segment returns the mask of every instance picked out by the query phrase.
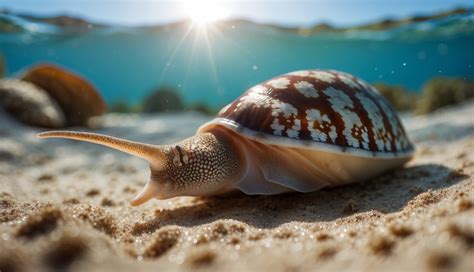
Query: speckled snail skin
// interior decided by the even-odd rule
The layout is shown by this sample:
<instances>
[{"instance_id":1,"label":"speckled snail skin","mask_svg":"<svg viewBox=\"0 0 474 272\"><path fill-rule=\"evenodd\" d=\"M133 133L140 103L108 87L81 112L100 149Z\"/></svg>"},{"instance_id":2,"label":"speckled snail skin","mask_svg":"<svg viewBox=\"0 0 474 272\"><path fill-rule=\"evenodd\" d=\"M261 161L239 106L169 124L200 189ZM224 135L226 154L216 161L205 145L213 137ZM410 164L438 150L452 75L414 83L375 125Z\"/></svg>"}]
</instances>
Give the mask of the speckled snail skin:
<instances>
[{"instance_id":1,"label":"speckled snail skin","mask_svg":"<svg viewBox=\"0 0 474 272\"><path fill-rule=\"evenodd\" d=\"M315 191L323 187L334 186L365 180L402 165L412 157L414 149L408 138L396 113L374 87L351 75L339 71L305 70L279 76L251 88L233 102L222 109L216 118L200 127L196 135L173 145L155 145L139 143L97 134L65 131L52 131L39 134L39 138L68 138L104 145L145 159L150 162L151 178L141 193L132 200L131 205L139 205L153 198L165 199L177 196L196 196L215 195L237 190L250 194L270 195L294 191L303 192Z\"/></svg>"}]
</instances>

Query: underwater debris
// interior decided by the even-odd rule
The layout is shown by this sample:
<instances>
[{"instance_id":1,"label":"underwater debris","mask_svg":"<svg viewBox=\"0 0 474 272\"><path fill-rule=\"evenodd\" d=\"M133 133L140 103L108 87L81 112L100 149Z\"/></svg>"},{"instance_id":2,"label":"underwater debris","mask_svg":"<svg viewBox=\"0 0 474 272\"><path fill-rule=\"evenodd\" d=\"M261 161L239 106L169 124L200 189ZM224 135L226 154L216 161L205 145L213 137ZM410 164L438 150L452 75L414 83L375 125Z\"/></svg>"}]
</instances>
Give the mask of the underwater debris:
<instances>
[{"instance_id":1,"label":"underwater debris","mask_svg":"<svg viewBox=\"0 0 474 272\"><path fill-rule=\"evenodd\" d=\"M59 128L65 126L65 118L63 112L57 103L42 89L28 82L14 79L2 79L0 82L0 108L8 113L17 120L27 125L50 128Z\"/></svg>"},{"instance_id":2,"label":"underwater debris","mask_svg":"<svg viewBox=\"0 0 474 272\"><path fill-rule=\"evenodd\" d=\"M49 64L41 64L29 69L23 74L22 79L29 82L43 89L59 104L65 115L68 126L85 126L91 117L101 115L105 113L106 107L105 103L97 90L85 79L71 72L57 66Z\"/></svg>"}]
</instances>

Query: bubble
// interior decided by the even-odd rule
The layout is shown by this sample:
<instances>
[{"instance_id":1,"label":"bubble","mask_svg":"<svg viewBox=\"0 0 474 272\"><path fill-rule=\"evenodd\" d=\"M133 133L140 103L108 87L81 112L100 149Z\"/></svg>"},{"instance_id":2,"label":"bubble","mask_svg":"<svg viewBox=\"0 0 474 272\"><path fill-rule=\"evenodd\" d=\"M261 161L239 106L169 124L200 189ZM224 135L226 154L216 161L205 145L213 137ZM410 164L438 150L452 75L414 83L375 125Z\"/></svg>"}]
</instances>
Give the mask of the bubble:
<instances>
[{"instance_id":1,"label":"bubble","mask_svg":"<svg viewBox=\"0 0 474 272\"><path fill-rule=\"evenodd\" d=\"M253 65L252 68L254 71L258 70L258 66L257 65Z\"/></svg>"}]
</instances>

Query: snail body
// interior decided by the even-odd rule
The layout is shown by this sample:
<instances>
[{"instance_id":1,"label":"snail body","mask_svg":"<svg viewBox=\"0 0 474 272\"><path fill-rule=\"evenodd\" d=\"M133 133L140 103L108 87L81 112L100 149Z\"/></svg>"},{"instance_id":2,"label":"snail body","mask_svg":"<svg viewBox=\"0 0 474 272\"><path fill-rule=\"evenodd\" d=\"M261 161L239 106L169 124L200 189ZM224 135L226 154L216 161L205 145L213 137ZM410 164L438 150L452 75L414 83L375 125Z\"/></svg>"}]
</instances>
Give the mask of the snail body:
<instances>
[{"instance_id":1,"label":"snail body","mask_svg":"<svg viewBox=\"0 0 474 272\"><path fill-rule=\"evenodd\" d=\"M305 70L279 76L252 87L220 111L216 118L200 127L195 135L176 144L159 146L134 142L98 134L66 131L52 131L39 134L39 138L67 138L91 142L111 147L148 160L150 164L151 178L140 194L132 200L132 205L139 205L152 198L165 199L177 196L197 196L216 195L236 190L249 194L271 195L294 191L301 192L311 192L321 188L363 181L402 165L412 157L414 149L405 132L397 114L375 88L354 76L339 71Z\"/></svg>"}]
</instances>

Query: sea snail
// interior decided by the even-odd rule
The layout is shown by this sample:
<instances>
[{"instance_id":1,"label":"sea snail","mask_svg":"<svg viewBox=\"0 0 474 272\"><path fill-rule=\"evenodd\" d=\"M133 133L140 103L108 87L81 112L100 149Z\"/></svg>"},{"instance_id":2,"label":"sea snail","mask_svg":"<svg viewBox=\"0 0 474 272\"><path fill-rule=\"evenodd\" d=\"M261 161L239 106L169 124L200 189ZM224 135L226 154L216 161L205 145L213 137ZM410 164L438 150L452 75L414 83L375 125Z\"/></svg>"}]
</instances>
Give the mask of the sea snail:
<instances>
[{"instance_id":1,"label":"sea snail","mask_svg":"<svg viewBox=\"0 0 474 272\"><path fill-rule=\"evenodd\" d=\"M252 87L220 111L216 118L200 127L195 135L176 144L168 145L154 145L135 142L98 134L64 131L51 131L38 134L38 138L66 138L101 144L145 159L150 162L151 178L144 188L132 201L131 205L139 205L153 198L164 199L180 196L208 196L239 190L247 194L271 195L293 191L302 192L311 192L327 186L334 186L366 180L391 169L401 166L411 158L414 150L396 113L384 98L369 84L347 73L329 70L303 70L279 76Z\"/></svg>"}]
</instances>

